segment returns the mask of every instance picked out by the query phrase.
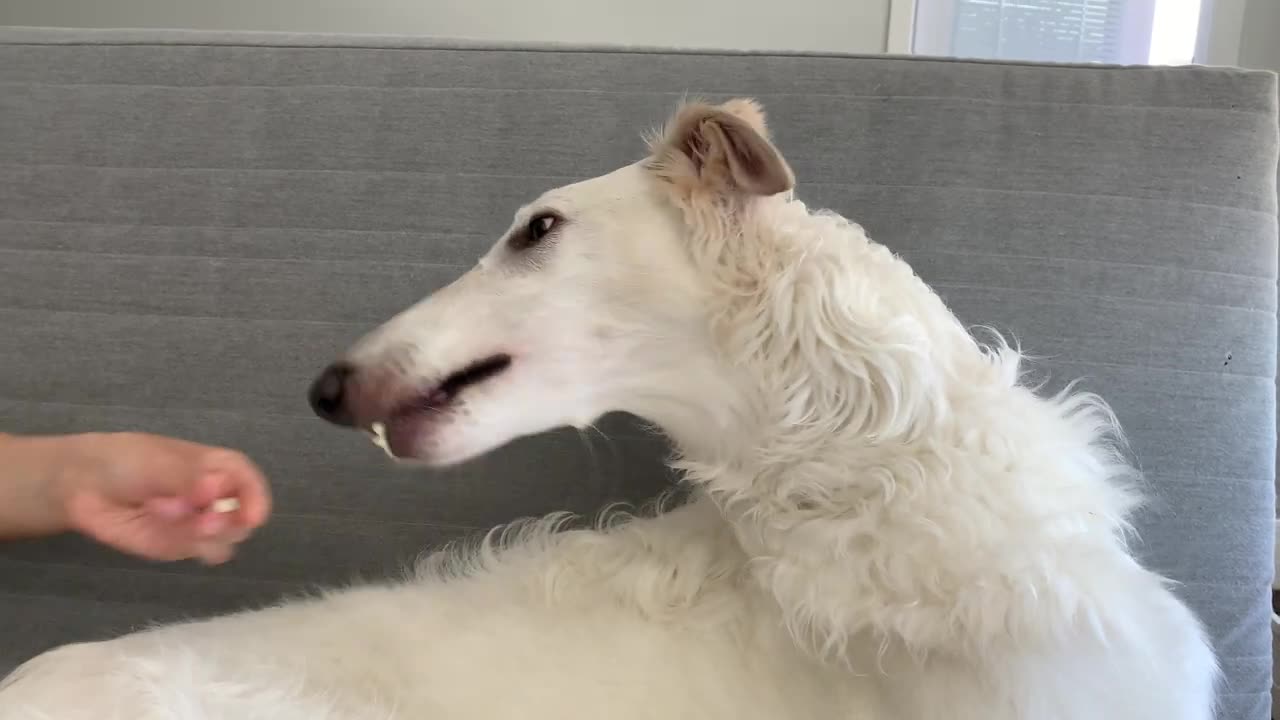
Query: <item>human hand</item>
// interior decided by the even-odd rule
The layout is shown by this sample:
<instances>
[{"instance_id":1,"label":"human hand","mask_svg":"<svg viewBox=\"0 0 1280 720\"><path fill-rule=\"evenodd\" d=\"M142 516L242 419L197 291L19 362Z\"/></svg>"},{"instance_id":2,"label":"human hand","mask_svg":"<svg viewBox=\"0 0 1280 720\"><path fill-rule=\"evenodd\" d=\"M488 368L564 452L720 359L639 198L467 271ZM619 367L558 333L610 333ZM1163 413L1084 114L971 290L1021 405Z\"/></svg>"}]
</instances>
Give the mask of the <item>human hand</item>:
<instances>
[{"instance_id":1,"label":"human hand","mask_svg":"<svg viewBox=\"0 0 1280 720\"><path fill-rule=\"evenodd\" d=\"M231 558L235 547L268 519L271 502L266 480L259 469L242 453L156 435L137 433L94 434L65 437L68 444L65 468L56 483L69 527L116 549L150 559L168 561L196 558L208 564L219 564ZM239 507L220 513L212 506L221 499L234 499Z\"/></svg>"}]
</instances>

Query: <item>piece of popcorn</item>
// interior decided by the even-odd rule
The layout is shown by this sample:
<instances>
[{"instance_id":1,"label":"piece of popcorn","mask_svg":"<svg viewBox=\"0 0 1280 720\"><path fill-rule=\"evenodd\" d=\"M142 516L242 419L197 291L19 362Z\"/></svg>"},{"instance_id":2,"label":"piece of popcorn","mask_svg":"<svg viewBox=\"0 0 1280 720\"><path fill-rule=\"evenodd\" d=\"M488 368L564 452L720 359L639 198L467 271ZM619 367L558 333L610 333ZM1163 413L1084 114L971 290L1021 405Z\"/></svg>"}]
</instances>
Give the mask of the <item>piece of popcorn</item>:
<instances>
[{"instance_id":1,"label":"piece of popcorn","mask_svg":"<svg viewBox=\"0 0 1280 720\"><path fill-rule=\"evenodd\" d=\"M216 513L226 513L235 511L240 508L240 503L238 499L233 497L228 497L215 500L209 508Z\"/></svg>"}]
</instances>

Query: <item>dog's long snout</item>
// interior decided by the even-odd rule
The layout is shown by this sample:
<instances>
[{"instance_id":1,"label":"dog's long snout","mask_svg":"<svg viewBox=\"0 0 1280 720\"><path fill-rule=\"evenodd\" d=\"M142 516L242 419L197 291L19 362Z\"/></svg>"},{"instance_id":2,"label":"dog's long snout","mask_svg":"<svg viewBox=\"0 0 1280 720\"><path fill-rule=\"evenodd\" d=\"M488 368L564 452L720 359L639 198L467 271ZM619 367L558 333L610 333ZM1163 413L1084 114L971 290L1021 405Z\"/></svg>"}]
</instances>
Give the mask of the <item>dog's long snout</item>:
<instances>
[{"instance_id":1,"label":"dog's long snout","mask_svg":"<svg viewBox=\"0 0 1280 720\"><path fill-rule=\"evenodd\" d=\"M308 396L311 407L320 418L337 425L351 427L356 421L349 405L348 385L354 372L353 366L339 361L325 368L311 385Z\"/></svg>"}]
</instances>

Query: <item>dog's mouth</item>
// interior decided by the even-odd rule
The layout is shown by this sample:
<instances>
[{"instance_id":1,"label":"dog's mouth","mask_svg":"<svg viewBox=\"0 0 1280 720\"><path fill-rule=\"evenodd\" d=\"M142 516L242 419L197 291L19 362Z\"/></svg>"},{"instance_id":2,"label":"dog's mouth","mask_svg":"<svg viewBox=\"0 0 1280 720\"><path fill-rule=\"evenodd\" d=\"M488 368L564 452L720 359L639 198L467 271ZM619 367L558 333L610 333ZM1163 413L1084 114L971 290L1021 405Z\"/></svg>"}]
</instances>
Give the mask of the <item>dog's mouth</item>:
<instances>
[{"instance_id":1,"label":"dog's mouth","mask_svg":"<svg viewBox=\"0 0 1280 720\"><path fill-rule=\"evenodd\" d=\"M511 355L496 354L472 363L446 376L443 380L423 391L411 396L392 407L382 422L372 422L367 429L374 437L374 442L396 458L413 458L416 454L416 446L427 424L448 412L465 390L488 381L508 369L512 363Z\"/></svg>"},{"instance_id":2,"label":"dog's mouth","mask_svg":"<svg viewBox=\"0 0 1280 720\"><path fill-rule=\"evenodd\" d=\"M387 419L392 421L398 417L424 412L440 411L452 404L465 389L479 384L501 373L509 367L512 359L507 354L497 354L470 364L446 377L435 386L393 407Z\"/></svg>"}]
</instances>

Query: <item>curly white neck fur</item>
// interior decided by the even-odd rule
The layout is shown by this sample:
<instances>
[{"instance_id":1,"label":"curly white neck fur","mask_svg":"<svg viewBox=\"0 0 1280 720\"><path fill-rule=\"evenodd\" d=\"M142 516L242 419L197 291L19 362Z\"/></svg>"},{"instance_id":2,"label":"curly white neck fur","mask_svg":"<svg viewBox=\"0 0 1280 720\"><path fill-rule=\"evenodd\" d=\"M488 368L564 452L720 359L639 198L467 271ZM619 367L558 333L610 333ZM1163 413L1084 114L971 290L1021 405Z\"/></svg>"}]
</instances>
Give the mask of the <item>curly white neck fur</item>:
<instances>
[{"instance_id":1,"label":"curly white neck fur","mask_svg":"<svg viewBox=\"0 0 1280 720\"><path fill-rule=\"evenodd\" d=\"M1128 472L1107 441L1114 421L1105 407L1085 396L1043 400L1017 385L1019 356L1007 346L988 351L974 341L936 295L888 250L869 241L860 227L834 215L810 212L798 202L781 197L761 199L739 214L741 225L696 216L695 260L712 279L712 331L724 361L725 393L717 415L664 424L684 453L677 465L720 506L750 557L757 580L775 596L794 635L825 655L843 655L853 636L870 634L876 642L858 647L898 644L920 654L942 647L989 652L993 645L1042 646L1071 625L1097 623L1089 607L1089 576L1106 574L1098 568L1064 567L1055 548L1067 543L1120 573L1134 567L1123 549L1124 516L1134 501L1125 489L1108 482ZM1012 403L1026 406L1017 419L982 411ZM1024 596L1027 604L998 606L990 601L998 587L999 597ZM1036 529L1010 527L1028 517L1044 518ZM1045 613L1058 612L1061 626L1046 626ZM1100 640L1122 629L1096 627ZM974 531L976 518L986 518L984 531ZM753 252L728 247L749 242Z\"/></svg>"}]
</instances>

